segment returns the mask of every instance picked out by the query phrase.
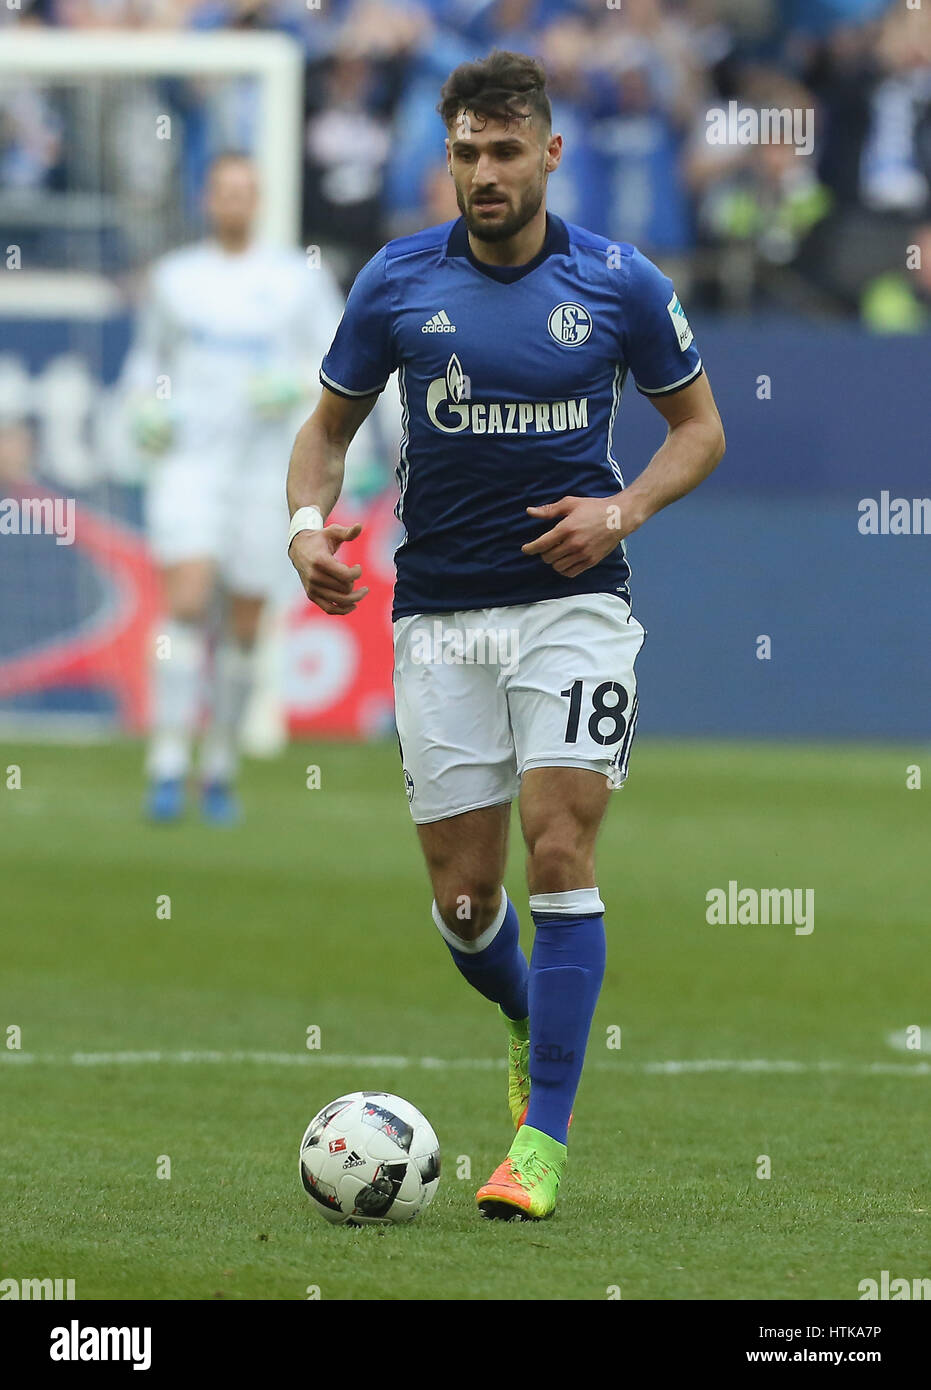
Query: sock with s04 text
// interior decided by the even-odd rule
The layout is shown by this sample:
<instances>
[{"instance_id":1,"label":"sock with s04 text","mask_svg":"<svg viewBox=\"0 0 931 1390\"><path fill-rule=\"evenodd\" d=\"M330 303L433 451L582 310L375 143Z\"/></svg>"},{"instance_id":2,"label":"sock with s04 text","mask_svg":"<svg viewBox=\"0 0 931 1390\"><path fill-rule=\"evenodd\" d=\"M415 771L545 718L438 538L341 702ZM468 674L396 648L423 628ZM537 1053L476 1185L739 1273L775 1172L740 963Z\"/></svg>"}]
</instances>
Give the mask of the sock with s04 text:
<instances>
[{"instance_id":1,"label":"sock with s04 text","mask_svg":"<svg viewBox=\"0 0 931 1390\"><path fill-rule=\"evenodd\" d=\"M606 946L602 901L596 887L567 892L535 895L529 899L536 930L529 975L530 1041L530 1101L525 1123L566 1144L569 1120L581 1074L591 1023L604 977Z\"/></svg>"},{"instance_id":2,"label":"sock with s04 text","mask_svg":"<svg viewBox=\"0 0 931 1390\"><path fill-rule=\"evenodd\" d=\"M469 983L490 1001L498 1003L509 1020L525 1020L528 1014L528 963L520 945L517 913L502 886L499 911L493 921L477 939L468 943L451 931L444 921L434 900L432 910L434 922L446 942L456 966Z\"/></svg>"}]
</instances>

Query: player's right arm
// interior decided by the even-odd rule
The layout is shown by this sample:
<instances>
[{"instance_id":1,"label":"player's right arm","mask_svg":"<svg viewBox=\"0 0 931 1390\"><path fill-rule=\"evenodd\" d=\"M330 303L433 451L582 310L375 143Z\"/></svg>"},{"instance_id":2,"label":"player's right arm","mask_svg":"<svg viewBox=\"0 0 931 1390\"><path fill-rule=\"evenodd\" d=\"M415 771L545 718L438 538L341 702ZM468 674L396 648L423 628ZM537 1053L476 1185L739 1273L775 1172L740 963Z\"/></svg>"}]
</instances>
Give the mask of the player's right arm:
<instances>
[{"instance_id":1,"label":"player's right arm","mask_svg":"<svg viewBox=\"0 0 931 1390\"><path fill-rule=\"evenodd\" d=\"M171 445L176 429L170 398L163 398L158 391L161 378L170 378L173 336L163 283L163 263L156 263L151 271L137 315L133 338L122 367L118 389L127 407L130 431L135 442L144 454L154 457L164 453Z\"/></svg>"},{"instance_id":2,"label":"player's right arm","mask_svg":"<svg viewBox=\"0 0 931 1390\"><path fill-rule=\"evenodd\" d=\"M346 451L354 436L375 405L379 393L352 398L340 395L324 386L318 405L296 436L288 471L287 494L291 517L301 507L316 507L325 520L336 504L342 487ZM299 530L289 546L289 556L300 578L308 598L329 615L350 614L369 591L353 587L361 575L361 565L347 566L335 557L340 545L357 537L362 531L361 523L351 526L325 525L323 530Z\"/></svg>"},{"instance_id":3,"label":"player's right arm","mask_svg":"<svg viewBox=\"0 0 931 1390\"><path fill-rule=\"evenodd\" d=\"M397 363L393 346L391 305L386 279L386 256L384 247L359 272L350 291L336 335L320 367L322 395L314 411L297 436L289 470L287 493L292 517L300 507L316 507L325 520L338 499L342 485L347 447L373 408ZM369 590L353 588L361 573L361 566L348 567L335 557L340 545L361 533L361 527L324 526L322 530L299 530L288 550L309 599L329 614L349 614Z\"/></svg>"}]
</instances>

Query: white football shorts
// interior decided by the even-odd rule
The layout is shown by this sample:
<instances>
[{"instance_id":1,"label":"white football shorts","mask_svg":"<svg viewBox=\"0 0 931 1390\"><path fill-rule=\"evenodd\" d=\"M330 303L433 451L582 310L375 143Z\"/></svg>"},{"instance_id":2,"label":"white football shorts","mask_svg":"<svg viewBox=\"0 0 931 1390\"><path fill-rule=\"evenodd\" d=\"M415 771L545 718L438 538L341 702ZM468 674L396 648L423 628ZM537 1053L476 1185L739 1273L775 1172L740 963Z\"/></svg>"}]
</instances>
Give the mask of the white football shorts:
<instances>
[{"instance_id":1,"label":"white football shorts","mask_svg":"<svg viewBox=\"0 0 931 1390\"><path fill-rule=\"evenodd\" d=\"M287 460L293 438L278 431L259 449L250 448L239 457L234 449L174 449L152 464L146 491L146 525L152 553L159 564L170 565L193 559L212 559L225 586L234 593L266 598L281 588L286 559L285 552L289 515L285 492Z\"/></svg>"},{"instance_id":2,"label":"white football shorts","mask_svg":"<svg viewBox=\"0 0 931 1390\"><path fill-rule=\"evenodd\" d=\"M554 766L583 767L603 774L614 788L624 784L637 717L635 662L646 635L624 598L608 593L574 595L529 604L402 617L393 623L395 709L404 780L414 822L424 824L515 799L524 773L530 768Z\"/></svg>"}]
</instances>

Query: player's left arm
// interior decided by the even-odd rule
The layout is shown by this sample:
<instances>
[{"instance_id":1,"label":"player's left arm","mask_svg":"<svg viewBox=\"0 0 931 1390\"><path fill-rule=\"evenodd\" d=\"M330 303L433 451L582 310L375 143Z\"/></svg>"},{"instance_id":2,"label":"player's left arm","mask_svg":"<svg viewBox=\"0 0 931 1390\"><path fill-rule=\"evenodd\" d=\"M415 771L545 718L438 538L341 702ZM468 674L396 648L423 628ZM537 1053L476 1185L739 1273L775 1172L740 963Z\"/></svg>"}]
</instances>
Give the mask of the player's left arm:
<instances>
[{"instance_id":1,"label":"player's left arm","mask_svg":"<svg viewBox=\"0 0 931 1390\"><path fill-rule=\"evenodd\" d=\"M661 509L689 493L709 476L724 455L726 443L723 425L705 372L693 382L673 394L648 397L654 407L664 417L668 427L665 441L636 480L619 495L622 514L621 538L631 533Z\"/></svg>"},{"instance_id":2,"label":"player's left arm","mask_svg":"<svg viewBox=\"0 0 931 1390\"><path fill-rule=\"evenodd\" d=\"M556 524L536 540L522 547L523 554L536 555L570 579L599 563L625 538L661 509L690 492L709 476L725 453L725 438L722 423L705 373L683 388L670 394L649 396L650 401L665 419L668 427L665 441L636 480L619 494L605 498L566 497L555 503L528 508L528 514L544 520L556 520Z\"/></svg>"}]
</instances>

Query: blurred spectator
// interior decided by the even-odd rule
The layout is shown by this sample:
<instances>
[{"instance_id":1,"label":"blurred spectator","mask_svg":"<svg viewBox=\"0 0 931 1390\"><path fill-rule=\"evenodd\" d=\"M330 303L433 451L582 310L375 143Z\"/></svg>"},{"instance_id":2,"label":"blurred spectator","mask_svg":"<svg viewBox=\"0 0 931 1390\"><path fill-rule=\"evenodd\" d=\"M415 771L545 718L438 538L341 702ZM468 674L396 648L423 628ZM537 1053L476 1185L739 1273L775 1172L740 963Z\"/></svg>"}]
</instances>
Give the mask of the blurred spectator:
<instances>
[{"instance_id":1,"label":"blurred spectator","mask_svg":"<svg viewBox=\"0 0 931 1390\"><path fill-rule=\"evenodd\" d=\"M861 167L861 188L864 205L877 210L916 213L931 205L931 6L921 10L900 10L889 15L882 28L878 54L881 76L873 91L870 104L870 124L863 151Z\"/></svg>"},{"instance_id":2,"label":"blurred spectator","mask_svg":"<svg viewBox=\"0 0 931 1390\"><path fill-rule=\"evenodd\" d=\"M791 31L818 34L829 33L838 26L864 25L877 18L890 8L894 0L780 0L779 7L784 24Z\"/></svg>"},{"instance_id":3,"label":"blurred spectator","mask_svg":"<svg viewBox=\"0 0 931 1390\"><path fill-rule=\"evenodd\" d=\"M167 89L174 108L182 116L185 131L183 179L186 209L192 214L199 202L199 191L203 184L210 161L223 149L252 149L258 117L258 94L254 80L243 78L223 83L203 82L174 83ZM307 13L300 0L184 0L189 27L199 31L231 30L236 32L267 31L283 32L303 42L302 18Z\"/></svg>"},{"instance_id":4,"label":"blurred spectator","mask_svg":"<svg viewBox=\"0 0 931 1390\"><path fill-rule=\"evenodd\" d=\"M417 28L407 36L403 60L403 76L393 117L391 146L386 166L383 192L384 230L386 236L399 236L418 230L422 225L422 189L431 169L437 161L445 162L444 145L445 132L436 110L440 87L447 76L459 63L473 59L475 50L458 31L440 26L429 14L438 14L441 6L430 4L418 8Z\"/></svg>"},{"instance_id":5,"label":"blurred spectator","mask_svg":"<svg viewBox=\"0 0 931 1390\"><path fill-rule=\"evenodd\" d=\"M700 243L705 249L697 279L720 307L745 310L766 297L785 308L803 308L805 282L809 282L811 306L825 307L816 273L801 254L811 231L828 215L833 196L817 177L817 117L811 92L774 70L763 68L745 71L742 99L732 99L727 108L713 102L694 128L687 161L688 182L695 201ZM724 143L711 139L716 116L743 122L754 137L741 144L738 126ZM774 273L789 267L795 272L791 277Z\"/></svg>"},{"instance_id":6,"label":"blurred spectator","mask_svg":"<svg viewBox=\"0 0 931 1390\"><path fill-rule=\"evenodd\" d=\"M193 0L51 0L51 9L56 22L68 27L87 29L120 27L131 28L146 28L175 27L183 24Z\"/></svg>"},{"instance_id":7,"label":"blurred spectator","mask_svg":"<svg viewBox=\"0 0 931 1390\"><path fill-rule=\"evenodd\" d=\"M426 226L437 225L456 219L459 215L459 211L454 182L445 163L438 163L428 170L423 183L421 210L421 225Z\"/></svg>"},{"instance_id":8,"label":"blurred spectator","mask_svg":"<svg viewBox=\"0 0 931 1390\"><path fill-rule=\"evenodd\" d=\"M348 9L328 58L309 67L306 92L305 171L303 234L306 241L328 244L345 286L384 241L382 214L387 166L396 137L395 116L413 54L433 30L427 12L415 6L391 6L380 0L359 0ZM404 140L403 127L397 134Z\"/></svg>"},{"instance_id":9,"label":"blurred spectator","mask_svg":"<svg viewBox=\"0 0 931 1390\"><path fill-rule=\"evenodd\" d=\"M860 167L863 148L870 125L870 99L878 76L875 54L878 29L873 26L859 28L842 26L829 35L811 54L805 67L805 79L817 98L819 106L818 155L819 174L840 206L849 207L858 202L860 187Z\"/></svg>"},{"instance_id":10,"label":"blurred spectator","mask_svg":"<svg viewBox=\"0 0 931 1390\"><path fill-rule=\"evenodd\" d=\"M660 0L629 0L621 10L607 12L596 28L587 71L590 94L588 136L592 152L591 178L587 180L588 197L580 220L600 234L637 243L647 254L661 257L685 251L692 242L691 218L680 168L680 149L701 82L691 54L690 31L683 22L669 14Z\"/></svg>"},{"instance_id":11,"label":"blurred spectator","mask_svg":"<svg viewBox=\"0 0 931 1390\"><path fill-rule=\"evenodd\" d=\"M591 138L589 69L591 65L592 45L590 28L580 16L568 16L556 20L544 30L536 50L547 71L547 88L552 110L554 132L563 135L563 149L560 165L547 182L547 207L567 221L578 224L586 223L598 175L598 156Z\"/></svg>"},{"instance_id":12,"label":"blurred spectator","mask_svg":"<svg viewBox=\"0 0 931 1390\"><path fill-rule=\"evenodd\" d=\"M23 81L14 81L0 91L0 185L5 189L36 189L50 184L61 157L61 119L48 97L36 84Z\"/></svg>"},{"instance_id":13,"label":"blurred spectator","mask_svg":"<svg viewBox=\"0 0 931 1390\"><path fill-rule=\"evenodd\" d=\"M303 36L302 18L307 8L298 0L185 0L189 13L189 24L196 29L208 29L227 28L240 31L257 30L273 30L289 33L300 40Z\"/></svg>"},{"instance_id":14,"label":"blurred spectator","mask_svg":"<svg viewBox=\"0 0 931 1390\"><path fill-rule=\"evenodd\" d=\"M463 4L458 11L463 17L458 26L471 49L470 57L496 47L524 52L534 52L536 48L536 33L552 20L566 14L573 7L564 0L485 0L484 4L480 1L471 7L471 15Z\"/></svg>"},{"instance_id":15,"label":"blurred spectator","mask_svg":"<svg viewBox=\"0 0 931 1390\"><path fill-rule=\"evenodd\" d=\"M378 78L374 66L367 57L345 52L316 74L307 96L316 103L306 124L303 237L306 242L330 245L344 260L339 270L342 279L352 277L381 244L381 194L385 167L392 141L388 111L378 112L373 90Z\"/></svg>"},{"instance_id":16,"label":"blurred spectator","mask_svg":"<svg viewBox=\"0 0 931 1390\"><path fill-rule=\"evenodd\" d=\"M911 268L887 271L868 283L862 296L861 311L863 322L874 331L886 333L911 333L925 331L931 324L931 221L915 228L906 255L906 265L911 264Z\"/></svg>"}]
</instances>

